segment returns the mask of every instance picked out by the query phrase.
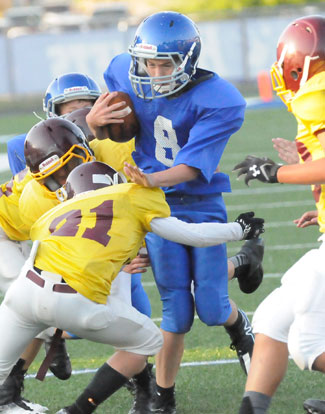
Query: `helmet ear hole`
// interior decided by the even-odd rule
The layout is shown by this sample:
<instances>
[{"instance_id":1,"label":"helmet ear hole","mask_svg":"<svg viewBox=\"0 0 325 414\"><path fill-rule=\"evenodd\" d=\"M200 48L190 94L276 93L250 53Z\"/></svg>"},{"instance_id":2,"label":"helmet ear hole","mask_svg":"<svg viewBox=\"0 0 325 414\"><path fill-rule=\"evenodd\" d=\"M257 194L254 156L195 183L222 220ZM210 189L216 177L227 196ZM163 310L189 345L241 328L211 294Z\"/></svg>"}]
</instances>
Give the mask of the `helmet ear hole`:
<instances>
[{"instance_id":1,"label":"helmet ear hole","mask_svg":"<svg viewBox=\"0 0 325 414\"><path fill-rule=\"evenodd\" d=\"M290 74L292 78L296 81L297 80L299 76L297 71L291 71Z\"/></svg>"}]
</instances>

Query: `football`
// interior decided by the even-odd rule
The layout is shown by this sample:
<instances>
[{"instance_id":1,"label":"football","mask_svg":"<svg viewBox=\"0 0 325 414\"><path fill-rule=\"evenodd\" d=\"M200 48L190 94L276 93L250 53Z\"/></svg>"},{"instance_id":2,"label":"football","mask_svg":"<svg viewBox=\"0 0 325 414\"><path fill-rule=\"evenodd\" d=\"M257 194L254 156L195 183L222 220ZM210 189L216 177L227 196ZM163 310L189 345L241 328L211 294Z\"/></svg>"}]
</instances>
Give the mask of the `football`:
<instances>
[{"instance_id":1,"label":"football","mask_svg":"<svg viewBox=\"0 0 325 414\"><path fill-rule=\"evenodd\" d=\"M123 119L125 123L119 123L115 124L113 123L100 127L96 128L96 137L101 140L104 139L109 138L113 141L121 143L126 142L130 140L139 132L140 126L135 114L133 104L128 94L117 90L117 96L112 99L109 104L110 105L125 101L125 105L117 109L119 110L117 111L127 108L129 109L129 113Z\"/></svg>"}]
</instances>

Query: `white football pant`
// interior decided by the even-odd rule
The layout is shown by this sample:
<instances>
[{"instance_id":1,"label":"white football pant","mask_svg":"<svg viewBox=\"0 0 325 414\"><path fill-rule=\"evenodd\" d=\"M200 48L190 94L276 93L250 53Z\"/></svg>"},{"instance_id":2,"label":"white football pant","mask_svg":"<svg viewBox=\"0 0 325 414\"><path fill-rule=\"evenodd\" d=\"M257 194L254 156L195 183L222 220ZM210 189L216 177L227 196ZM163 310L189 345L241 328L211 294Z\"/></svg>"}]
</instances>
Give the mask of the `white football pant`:
<instances>
[{"instance_id":1,"label":"white football pant","mask_svg":"<svg viewBox=\"0 0 325 414\"><path fill-rule=\"evenodd\" d=\"M319 248L308 252L285 273L281 281L281 286L272 292L258 307L253 318L253 327L254 333L261 333L281 342L287 343L290 354L300 369L311 370L313 363L317 357L325 351L325 249L324 236L322 236L323 242Z\"/></svg>"}]
</instances>

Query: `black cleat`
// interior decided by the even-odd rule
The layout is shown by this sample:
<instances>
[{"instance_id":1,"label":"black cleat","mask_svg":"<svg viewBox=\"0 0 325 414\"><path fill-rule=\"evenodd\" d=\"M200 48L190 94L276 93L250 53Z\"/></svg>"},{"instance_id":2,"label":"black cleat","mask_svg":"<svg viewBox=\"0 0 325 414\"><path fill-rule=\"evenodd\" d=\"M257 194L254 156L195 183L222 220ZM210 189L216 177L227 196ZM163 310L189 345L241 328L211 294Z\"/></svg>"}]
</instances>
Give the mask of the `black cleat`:
<instances>
[{"instance_id":1,"label":"black cleat","mask_svg":"<svg viewBox=\"0 0 325 414\"><path fill-rule=\"evenodd\" d=\"M12 414L25 413L23 412L32 413L42 413L47 412L48 408L37 403L33 403L22 397L22 392L24 388L24 378L26 371L22 371L22 367L25 361L20 359L17 363L12 370L10 374L2 385L0 385L0 413Z\"/></svg>"},{"instance_id":2,"label":"black cleat","mask_svg":"<svg viewBox=\"0 0 325 414\"><path fill-rule=\"evenodd\" d=\"M66 347L64 338L60 338L58 343L56 352L52 361L49 367L50 371L58 378L62 380L66 380L69 379L72 373L72 369L70 359ZM47 354L49 350L51 345L51 341L45 343L45 349Z\"/></svg>"},{"instance_id":3,"label":"black cleat","mask_svg":"<svg viewBox=\"0 0 325 414\"><path fill-rule=\"evenodd\" d=\"M234 325L225 328L229 335L232 341L230 348L236 351L240 364L245 374L247 375L249 370L255 339L250 322L246 314L240 309L238 309L239 318L241 314L241 318L240 322L236 321Z\"/></svg>"},{"instance_id":4,"label":"black cleat","mask_svg":"<svg viewBox=\"0 0 325 414\"><path fill-rule=\"evenodd\" d=\"M140 374L136 375L130 380L125 384L126 388L132 393L134 397L133 404L128 414L150 414L149 404L151 400L154 393L155 381L155 377L152 371L153 365L148 363L144 370Z\"/></svg>"},{"instance_id":5,"label":"black cleat","mask_svg":"<svg viewBox=\"0 0 325 414\"><path fill-rule=\"evenodd\" d=\"M152 401L150 404L150 413L169 414L176 414L176 408L175 393L167 397L161 395L156 391Z\"/></svg>"},{"instance_id":6,"label":"black cleat","mask_svg":"<svg viewBox=\"0 0 325 414\"><path fill-rule=\"evenodd\" d=\"M325 401L323 400L311 399L307 399L303 404L303 406L305 410L308 414L325 414Z\"/></svg>"},{"instance_id":7,"label":"black cleat","mask_svg":"<svg viewBox=\"0 0 325 414\"><path fill-rule=\"evenodd\" d=\"M264 254L264 240L260 238L253 238L245 242L238 254L244 254L248 257L249 263L249 267L247 272L242 272L237 276L238 280L239 286L242 292L249 294L254 292L258 288L262 282L263 278L263 271L262 262Z\"/></svg>"}]
</instances>

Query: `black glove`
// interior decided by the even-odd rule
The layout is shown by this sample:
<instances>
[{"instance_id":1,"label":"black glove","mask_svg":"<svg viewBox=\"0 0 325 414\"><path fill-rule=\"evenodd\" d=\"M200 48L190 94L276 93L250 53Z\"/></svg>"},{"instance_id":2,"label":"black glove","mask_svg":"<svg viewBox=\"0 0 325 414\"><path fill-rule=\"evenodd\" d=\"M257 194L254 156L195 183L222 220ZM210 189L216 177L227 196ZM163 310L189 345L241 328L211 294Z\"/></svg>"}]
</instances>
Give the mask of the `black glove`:
<instances>
[{"instance_id":1,"label":"black glove","mask_svg":"<svg viewBox=\"0 0 325 414\"><path fill-rule=\"evenodd\" d=\"M245 184L248 185L250 180L256 179L262 182L273 183L277 183L277 171L282 165L276 163L270 159L266 157L260 158L250 155L248 155L245 160L238 164L234 167L233 171L239 170L237 175L238 179L241 175L245 174Z\"/></svg>"},{"instance_id":2,"label":"black glove","mask_svg":"<svg viewBox=\"0 0 325 414\"><path fill-rule=\"evenodd\" d=\"M254 217L255 212L247 212L239 215L235 221L241 225L243 232L243 239L245 240L249 239L256 238L265 231L264 228L264 219Z\"/></svg>"}]
</instances>

